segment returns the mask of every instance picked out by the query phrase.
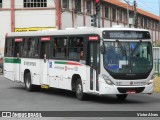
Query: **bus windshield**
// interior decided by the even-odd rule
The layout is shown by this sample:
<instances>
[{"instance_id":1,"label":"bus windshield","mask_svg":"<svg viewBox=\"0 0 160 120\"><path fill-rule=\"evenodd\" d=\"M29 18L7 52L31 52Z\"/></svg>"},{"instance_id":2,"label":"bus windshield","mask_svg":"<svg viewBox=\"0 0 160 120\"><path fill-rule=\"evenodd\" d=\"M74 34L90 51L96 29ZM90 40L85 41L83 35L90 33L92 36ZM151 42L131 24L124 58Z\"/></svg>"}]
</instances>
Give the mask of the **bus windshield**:
<instances>
[{"instance_id":1,"label":"bus windshield","mask_svg":"<svg viewBox=\"0 0 160 120\"><path fill-rule=\"evenodd\" d=\"M153 65L152 62L153 61L152 56L152 46L150 42L141 42L143 41L135 42L127 42L113 41L111 42L104 42L105 50L104 57L104 68L110 73L117 73L115 74L122 73L128 73L132 74L141 73L146 73L150 71L151 71Z\"/></svg>"}]
</instances>

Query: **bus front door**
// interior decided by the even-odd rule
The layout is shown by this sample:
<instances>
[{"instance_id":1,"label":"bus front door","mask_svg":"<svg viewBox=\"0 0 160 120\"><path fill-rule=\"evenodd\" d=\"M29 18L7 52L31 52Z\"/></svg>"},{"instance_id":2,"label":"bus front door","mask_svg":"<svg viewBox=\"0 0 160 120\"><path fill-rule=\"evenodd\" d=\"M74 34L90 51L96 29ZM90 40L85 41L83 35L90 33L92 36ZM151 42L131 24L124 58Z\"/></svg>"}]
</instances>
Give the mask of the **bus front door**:
<instances>
[{"instance_id":1,"label":"bus front door","mask_svg":"<svg viewBox=\"0 0 160 120\"><path fill-rule=\"evenodd\" d=\"M48 88L49 87L48 72L48 65L49 51L49 45L50 45L49 41L41 41L40 56L41 60L39 61L41 62L40 66L41 64L40 69L40 78L41 88Z\"/></svg>"},{"instance_id":2,"label":"bus front door","mask_svg":"<svg viewBox=\"0 0 160 120\"><path fill-rule=\"evenodd\" d=\"M99 93L98 92L99 90L98 81L98 75L100 71L99 72L100 68L100 46L99 41L90 41L89 44L89 66L91 66L90 69L90 91L95 92Z\"/></svg>"}]
</instances>

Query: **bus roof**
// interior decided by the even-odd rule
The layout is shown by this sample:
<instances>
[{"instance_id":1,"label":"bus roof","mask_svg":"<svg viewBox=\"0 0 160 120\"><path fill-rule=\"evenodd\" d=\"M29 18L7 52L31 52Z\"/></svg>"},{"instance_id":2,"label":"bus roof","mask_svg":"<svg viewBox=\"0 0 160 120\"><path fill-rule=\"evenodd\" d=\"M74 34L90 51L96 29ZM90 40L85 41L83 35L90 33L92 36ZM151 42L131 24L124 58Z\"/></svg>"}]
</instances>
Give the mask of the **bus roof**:
<instances>
[{"instance_id":1,"label":"bus roof","mask_svg":"<svg viewBox=\"0 0 160 120\"><path fill-rule=\"evenodd\" d=\"M42 31L26 32L12 32L7 34L7 37L13 37L28 36L43 36L58 35L70 35L85 34L97 34L101 35L102 31L107 30L111 31L113 30L118 31L116 30L121 31L149 31L145 29L126 28L122 28L116 27L117 28L112 27L110 28L80 28L74 29L76 28L71 29L61 30L48 30Z\"/></svg>"}]
</instances>

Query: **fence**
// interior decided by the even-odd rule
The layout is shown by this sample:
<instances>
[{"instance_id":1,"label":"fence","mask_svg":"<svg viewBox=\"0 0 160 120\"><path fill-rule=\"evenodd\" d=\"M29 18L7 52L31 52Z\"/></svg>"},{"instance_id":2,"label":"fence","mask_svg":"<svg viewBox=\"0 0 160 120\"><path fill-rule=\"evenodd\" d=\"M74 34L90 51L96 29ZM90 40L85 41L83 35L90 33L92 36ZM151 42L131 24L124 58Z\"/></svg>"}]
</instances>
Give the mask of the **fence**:
<instances>
[{"instance_id":1,"label":"fence","mask_svg":"<svg viewBox=\"0 0 160 120\"><path fill-rule=\"evenodd\" d=\"M154 61L155 75L156 75L160 76L160 47L153 47L153 55Z\"/></svg>"},{"instance_id":2,"label":"fence","mask_svg":"<svg viewBox=\"0 0 160 120\"><path fill-rule=\"evenodd\" d=\"M154 92L160 93L160 47L153 47L153 51L154 65L155 73L154 86Z\"/></svg>"},{"instance_id":3,"label":"fence","mask_svg":"<svg viewBox=\"0 0 160 120\"><path fill-rule=\"evenodd\" d=\"M156 75L160 76L160 59L154 59L154 63L155 75Z\"/></svg>"},{"instance_id":4,"label":"fence","mask_svg":"<svg viewBox=\"0 0 160 120\"><path fill-rule=\"evenodd\" d=\"M160 59L154 59L154 66L155 72L154 85L154 92L159 93L160 93Z\"/></svg>"}]
</instances>

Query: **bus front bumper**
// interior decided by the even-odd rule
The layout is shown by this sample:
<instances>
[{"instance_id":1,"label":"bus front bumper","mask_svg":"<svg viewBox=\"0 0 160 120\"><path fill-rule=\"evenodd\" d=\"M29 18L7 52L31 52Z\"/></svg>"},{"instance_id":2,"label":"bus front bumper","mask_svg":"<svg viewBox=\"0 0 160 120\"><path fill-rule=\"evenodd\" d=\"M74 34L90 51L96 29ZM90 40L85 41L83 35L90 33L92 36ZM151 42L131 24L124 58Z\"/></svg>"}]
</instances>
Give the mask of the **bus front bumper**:
<instances>
[{"instance_id":1,"label":"bus front bumper","mask_svg":"<svg viewBox=\"0 0 160 120\"><path fill-rule=\"evenodd\" d=\"M150 85L136 86L123 86L109 85L104 82L99 82L99 93L100 95L115 94L137 94L135 93L149 94L153 93L154 85L153 83L149 84Z\"/></svg>"}]
</instances>

